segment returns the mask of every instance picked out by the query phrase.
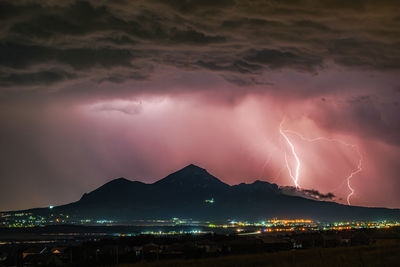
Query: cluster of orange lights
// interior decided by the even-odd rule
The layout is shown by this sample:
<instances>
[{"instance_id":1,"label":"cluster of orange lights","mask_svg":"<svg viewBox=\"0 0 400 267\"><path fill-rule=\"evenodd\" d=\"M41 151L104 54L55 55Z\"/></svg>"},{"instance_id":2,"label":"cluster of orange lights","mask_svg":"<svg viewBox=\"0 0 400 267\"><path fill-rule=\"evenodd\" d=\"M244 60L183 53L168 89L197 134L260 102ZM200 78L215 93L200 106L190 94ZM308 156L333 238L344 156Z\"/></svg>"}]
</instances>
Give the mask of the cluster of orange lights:
<instances>
[{"instance_id":1,"label":"cluster of orange lights","mask_svg":"<svg viewBox=\"0 0 400 267\"><path fill-rule=\"evenodd\" d=\"M339 227L332 227L332 230L349 230L353 228L350 226L343 226L345 227L341 226Z\"/></svg>"},{"instance_id":2,"label":"cluster of orange lights","mask_svg":"<svg viewBox=\"0 0 400 267\"><path fill-rule=\"evenodd\" d=\"M281 220L277 219L273 219L268 221L270 223L279 224L277 223L286 224L291 224L308 223L312 223L312 220L306 219L295 219L291 220L289 219Z\"/></svg>"},{"instance_id":3,"label":"cluster of orange lights","mask_svg":"<svg viewBox=\"0 0 400 267\"><path fill-rule=\"evenodd\" d=\"M263 231L265 232L284 232L301 231L305 231L308 229L304 228L296 228L298 229L290 228L268 228Z\"/></svg>"},{"instance_id":4,"label":"cluster of orange lights","mask_svg":"<svg viewBox=\"0 0 400 267\"><path fill-rule=\"evenodd\" d=\"M330 229L335 230L348 230L360 228L364 228L361 224L357 224L357 226L343 226L333 227ZM390 228L390 226L388 225L382 225L372 224L368 224L368 227L366 228Z\"/></svg>"}]
</instances>

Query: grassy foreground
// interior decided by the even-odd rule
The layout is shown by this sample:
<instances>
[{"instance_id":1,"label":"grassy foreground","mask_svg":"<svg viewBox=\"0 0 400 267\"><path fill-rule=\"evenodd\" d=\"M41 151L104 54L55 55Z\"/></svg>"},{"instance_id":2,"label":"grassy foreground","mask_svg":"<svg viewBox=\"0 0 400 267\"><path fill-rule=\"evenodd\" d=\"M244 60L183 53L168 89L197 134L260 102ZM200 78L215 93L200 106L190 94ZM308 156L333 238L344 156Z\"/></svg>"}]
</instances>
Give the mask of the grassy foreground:
<instances>
[{"instance_id":1,"label":"grassy foreground","mask_svg":"<svg viewBox=\"0 0 400 267\"><path fill-rule=\"evenodd\" d=\"M142 263L131 265L120 265L125 267L130 266L222 266L314 266L400 266L400 241L395 241L375 244L370 246L349 247L329 248L322 248L305 250L287 251L283 251L275 253L238 255L186 260L171 260Z\"/></svg>"}]
</instances>

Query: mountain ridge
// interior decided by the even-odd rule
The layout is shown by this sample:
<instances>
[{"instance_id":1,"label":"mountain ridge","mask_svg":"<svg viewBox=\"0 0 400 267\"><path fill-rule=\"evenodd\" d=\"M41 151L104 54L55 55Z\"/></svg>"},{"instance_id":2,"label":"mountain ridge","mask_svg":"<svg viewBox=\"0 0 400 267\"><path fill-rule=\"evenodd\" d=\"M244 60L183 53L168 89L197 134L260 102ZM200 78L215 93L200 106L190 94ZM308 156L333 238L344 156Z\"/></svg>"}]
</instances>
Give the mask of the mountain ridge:
<instances>
[{"instance_id":1,"label":"mountain ridge","mask_svg":"<svg viewBox=\"0 0 400 267\"><path fill-rule=\"evenodd\" d=\"M202 168L191 164L153 183L148 184L138 181L132 181L122 177L110 181L90 192L84 194L78 201L52 208L30 209L36 213L68 214L75 218L109 219L115 221L148 220L177 218L190 218L200 220L226 220L230 219L255 220L277 217L292 218L307 218L326 221L343 220L364 220L391 219L400 219L400 209L394 209L358 207L345 205L334 202L313 200L297 196L291 196L283 194L278 185L263 181L257 180L249 184L243 183L231 186L223 182Z\"/></svg>"}]
</instances>

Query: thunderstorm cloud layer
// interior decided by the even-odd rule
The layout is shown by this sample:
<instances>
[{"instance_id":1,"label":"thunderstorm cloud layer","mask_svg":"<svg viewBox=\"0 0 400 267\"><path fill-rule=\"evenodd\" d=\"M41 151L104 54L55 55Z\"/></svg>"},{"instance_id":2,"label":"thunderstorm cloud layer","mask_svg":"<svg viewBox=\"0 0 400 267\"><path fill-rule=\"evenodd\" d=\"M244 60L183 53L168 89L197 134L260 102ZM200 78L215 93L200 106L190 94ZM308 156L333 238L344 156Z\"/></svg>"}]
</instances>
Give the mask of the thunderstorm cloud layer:
<instances>
[{"instance_id":1,"label":"thunderstorm cloud layer","mask_svg":"<svg viewBox=\"0 0 400 267\"><path fill-rule=\"evenodd\" d=\"M296 164L279 132L279 125L285 117L285 128L301 159L299 182L305 195L320 199L334 199L344 204L349 191L344 179L357 167L358 156L353 149L339 143L325 142L310 143L289 132L294 131L310 139L322 136L352 144L358 148L363 157L363 170L352 178L352 205L400 207L400 115L400 7L397 1L328 1L298 0L286 1L210 0L174 1L153 0L141 1L0 1L0 117L1 129L0 210L17 209L60 204L76 200L84 193L113 178L123 176L131 179L152 182L189 163L198 164L231 185L260 179L286 186L294 186L285 166L285 153L289 164Z\"/></svg>"}]
</instances>

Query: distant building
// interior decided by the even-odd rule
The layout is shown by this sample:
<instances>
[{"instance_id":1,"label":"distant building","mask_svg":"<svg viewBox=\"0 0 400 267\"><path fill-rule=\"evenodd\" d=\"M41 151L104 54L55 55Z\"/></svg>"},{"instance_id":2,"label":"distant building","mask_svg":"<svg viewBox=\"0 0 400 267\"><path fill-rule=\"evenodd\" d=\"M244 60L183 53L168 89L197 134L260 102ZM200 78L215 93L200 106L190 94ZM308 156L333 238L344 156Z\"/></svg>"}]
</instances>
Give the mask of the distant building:
<instances>
[{"instance_id":1,"label":"distant building","mask_svg":"<svg viewBox=\"0 0 400 267\"><path fill-rule=\"evenodd\" d=\"M211 204L215 202L214 198L213 197L210 199L206 199L205 201L206 203L210 203Z\"/></svg>"}]
</instances>

